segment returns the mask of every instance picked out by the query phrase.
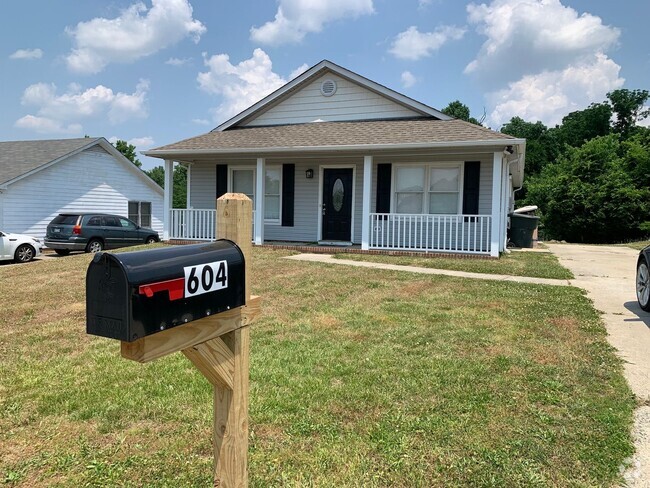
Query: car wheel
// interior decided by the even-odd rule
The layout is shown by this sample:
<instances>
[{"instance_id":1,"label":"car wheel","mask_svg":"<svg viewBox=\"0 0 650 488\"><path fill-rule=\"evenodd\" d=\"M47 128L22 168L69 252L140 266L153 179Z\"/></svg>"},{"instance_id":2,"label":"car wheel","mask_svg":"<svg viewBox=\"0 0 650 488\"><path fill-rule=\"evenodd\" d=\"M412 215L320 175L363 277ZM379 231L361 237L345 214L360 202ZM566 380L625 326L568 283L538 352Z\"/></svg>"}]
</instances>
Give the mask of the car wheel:
<instances>
[{"instance_id":1,"label":"car wheel","mask_svg":"<svg viewBox=\"0 0 650 488\"><path fill-rule=\"evenodd\" d=\"M650 271L646 260L643 256L638 262L636 280L636 292L638 301L641 308L645 311L650 312Z\"/></svg>"},{"instance_id":2,"label":"car wheel","mask_svg":"<svg viewBox=\"0 0 650 488\"><path fill-rule=\"evenodd\" d=\"M145 241L146 244L151 244L157 242L157 239L153 236L149 236Z\"/></svg>"},{"instance_id":3,"label":"car wheel","mask_svg":"<svg viewBox=\"0 0 650 488\"><path fill-rule=\"evenodd\" d=\"M98 239L93 239L87 244L86 248L86 252L92 253L96 253L102 251L104 246L103 245L102 241Z\"/></svg>"},{"instance_id":4,"label":"car wheel","mask_svg":"<svg viewBox=\"0 0 650 488\"><path fill-rule=\"evenodd\" d=\"M55 253L61 256L65 256L69 255L70 251L69 249L55 249Z\"/></svg>"},{"instance_id":5,"label":"car wheel","mask_svg":"<svg viewBox=\"0 0 650 488\"><path fill-rule=\"evenodd\" d=\"M14 257L16 262L25 263L33 260L35 255L35 251L33 247L27 244L23 244L16 249Z\"/></svg>"}]
</instances>

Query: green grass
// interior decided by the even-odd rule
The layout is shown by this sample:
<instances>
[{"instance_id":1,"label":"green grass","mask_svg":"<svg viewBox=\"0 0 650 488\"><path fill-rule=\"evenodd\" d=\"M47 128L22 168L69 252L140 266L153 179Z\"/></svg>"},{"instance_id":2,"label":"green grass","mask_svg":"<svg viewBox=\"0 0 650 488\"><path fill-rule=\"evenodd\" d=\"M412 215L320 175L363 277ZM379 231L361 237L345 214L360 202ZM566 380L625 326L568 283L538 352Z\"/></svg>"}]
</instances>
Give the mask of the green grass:
<instances>
[{"instance_id":1,"label":"green grass","mask_svg":"<svg viewBox=\"0 0 650 488\"><path fill-rule=\"evenodd\" d=\"M605 329L588 299L576 288L490 282L280 260L289 251L254 249L252 290L263 297L263 314L251 330L249 486L405 486L613 486L620 480L619 468L633 450L629 432L635 401L623 378L621 363L606 341ZM76 486L182 487L211 486L212 388L180 353L143 365L121 359L117 342L84 334L84 280L88 254L18 266L0 266L0 295L3 305L0 321L0 480L13 487Z\"/></svg>"},{"instance_id":2,"label":"green grass","mask_svg":"<svg viewBox=\"0 0 650 488\"><path fill-rule=\"evenodd\" d=\"M348 259L402 265L417 266L421 267L482 273L557 279L574 279L573 274L567 269L560 265L556 257L550 253L528 252L514 252L502 255L499 259L465 259L454 257L419 257L341 253L334 256L339 259Z\"/></svg>"}]
</instances>

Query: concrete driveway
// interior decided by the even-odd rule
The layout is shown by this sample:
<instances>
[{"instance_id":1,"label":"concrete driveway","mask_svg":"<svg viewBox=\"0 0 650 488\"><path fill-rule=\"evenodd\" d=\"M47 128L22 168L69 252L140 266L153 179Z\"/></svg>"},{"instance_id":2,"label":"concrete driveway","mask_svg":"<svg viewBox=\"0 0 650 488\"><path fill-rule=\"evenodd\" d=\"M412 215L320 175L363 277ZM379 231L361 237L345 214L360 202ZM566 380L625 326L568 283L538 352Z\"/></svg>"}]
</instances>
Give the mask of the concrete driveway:
<instances>
[{"instance_id":1,"label":"concrete driveway","mask_svg":"<svg viewBox=\"0 0 650 488\"><path fill-rule=\"evenodd\" d=\"M596 309L601 311L607 329L609 342L618 350L620 356L624 361L625 375L632 390L642 403L650 404L650 314L641 310L636 300L635 287L636 260L639 252L626 247L558 244L548 244L550 251L559 258L561 264L573 272L575 279L570 281L572 285L585 289L592 300ZM650 486L650 406L642 406L636 411L634 433L637 450L632 467L624 474L629 486Z\"/></svg>"}]
</instances>

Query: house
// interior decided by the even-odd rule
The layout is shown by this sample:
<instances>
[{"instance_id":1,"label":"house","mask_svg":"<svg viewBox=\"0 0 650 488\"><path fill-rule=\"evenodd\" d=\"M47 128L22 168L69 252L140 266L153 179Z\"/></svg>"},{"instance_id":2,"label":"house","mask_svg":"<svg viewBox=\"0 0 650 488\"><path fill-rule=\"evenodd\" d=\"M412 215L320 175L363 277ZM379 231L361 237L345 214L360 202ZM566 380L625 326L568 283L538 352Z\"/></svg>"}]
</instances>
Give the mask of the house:
<instances>
[{"instance_id":1,"label":"house","mask_svg":"<svg viewBox=\"0 0 650 488\"><path fill-rule=\"evenodd\" d=\"M205 134L147 151L146 155L165 159L165 238L214 239L215 199L226 192L246 193L254 202L254 242L259 245L266 241L314 242L331 245L360 244L362 249L403 250L481 254L496 256L505 249L507 216L513 207L513 192L523 184L525 141L456 119L331 62L324 60L260 101ZM174 161L188 167L188 190L187 209L172 209L171 178Z\"/></svg>"},{"instance_id":2,"label":"house","mask_svg":"<svg viewBox=\"0 0 650 488\"><path fill-rule=\"evenodd\" d=\"M163 190L152 180L118 151L104 138L90 138L0 142L0 230L44 237L48 223L58 214L64 212L94 212L111 213L127 216L140 225L149 226L162 233L163 221Z\"/></svg>"}]
</instances>

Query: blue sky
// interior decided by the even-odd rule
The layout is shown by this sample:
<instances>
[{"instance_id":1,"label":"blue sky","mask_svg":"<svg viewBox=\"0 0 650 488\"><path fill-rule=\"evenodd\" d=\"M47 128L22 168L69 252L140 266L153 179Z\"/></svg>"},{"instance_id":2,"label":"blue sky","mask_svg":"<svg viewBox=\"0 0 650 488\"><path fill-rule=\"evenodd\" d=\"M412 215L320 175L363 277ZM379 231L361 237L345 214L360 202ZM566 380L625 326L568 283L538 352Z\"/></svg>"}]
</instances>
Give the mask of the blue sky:
<instances>
[{"instance_id":1,"label":"blue sky","mask_svg":"<svg viewBox=\"0 0 650 488\"><path fill-rule=\"evenodd\" d=\"M620 87L650 89L650 43L647 39L650 0L495 0L487 1L431 0L141 0L85 0L79 3L66 0L4 2L0 25L0 141L95 136L129 140L140 151L204 133L272 91L308 67L325 58L440 110L456 98L468 105L476 118L486 113L486 124L497 130L514 115L554 126L565 114L605 99L606 92ZM145 169L159 164L158 160L142 157Z\"/></svg>"}]
</instances>

